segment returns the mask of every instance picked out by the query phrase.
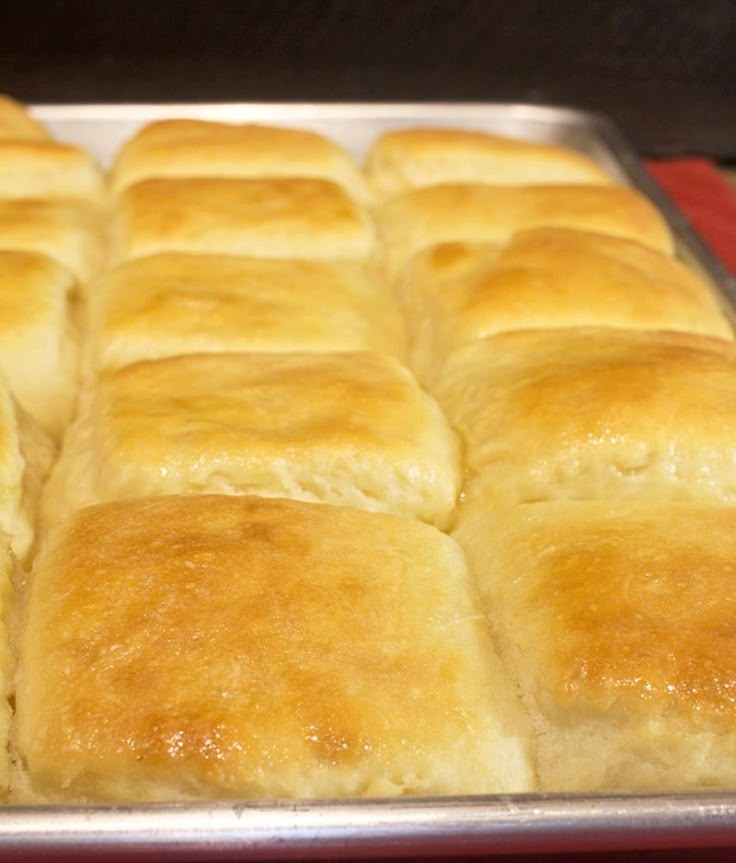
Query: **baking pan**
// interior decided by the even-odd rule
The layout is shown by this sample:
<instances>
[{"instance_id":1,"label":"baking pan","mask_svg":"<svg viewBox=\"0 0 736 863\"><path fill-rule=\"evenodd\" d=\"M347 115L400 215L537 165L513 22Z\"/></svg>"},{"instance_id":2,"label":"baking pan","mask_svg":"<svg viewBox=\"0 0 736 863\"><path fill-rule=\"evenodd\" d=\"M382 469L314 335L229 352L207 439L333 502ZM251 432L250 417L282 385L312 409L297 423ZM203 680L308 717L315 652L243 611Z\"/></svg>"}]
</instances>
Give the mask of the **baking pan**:
<instances>
[{"instance_id":1,"label":"baking pan","mask_svg":"<svg viewBox=\"0 0 736 863\"><path fill-rule=\"evenodd\" d=\"M221 801L205 803L91 806L11 806L0 808L0 855L41 853L46 857L135 860L163 856L172 860L265 859L496 854L602 850L736 846L736 789L679 793L572 795L516 795L323 801ZM33 111L59 139L85 146L107 166L121 143L145 123L162 118L187 117L234 122L252 121L309 128L332 137L360 159L373 139L386 130L415 125L446 125L495 132L520 138L569 146L590 156L618 180L639 189L657 205L674 231L678 254L701 273L714 289L732 323L736 321L736 283L648 174L622 134L604 117L575 110L519 104L254 104L78 105L37 106Z\"/></svg>"}]
</instances>

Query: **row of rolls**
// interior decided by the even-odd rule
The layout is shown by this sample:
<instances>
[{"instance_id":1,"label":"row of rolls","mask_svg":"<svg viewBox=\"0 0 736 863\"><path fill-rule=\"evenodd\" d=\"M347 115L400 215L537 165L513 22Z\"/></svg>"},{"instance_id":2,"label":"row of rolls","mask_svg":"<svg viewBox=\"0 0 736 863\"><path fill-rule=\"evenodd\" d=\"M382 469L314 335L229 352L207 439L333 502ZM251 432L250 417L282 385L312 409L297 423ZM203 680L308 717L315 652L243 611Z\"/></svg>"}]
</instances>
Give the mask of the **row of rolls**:
<instances>
[{"instance_id":1,"label":"row of rolls","mask_svg":"<svg viewBox=\"0 0 736 863\"><path fill-rule=\"evenodd\" d=\"M11 803L358 797L697 787L734 783L736 771L736 354L731 326L713 289L676 257L670 229L652 204L575 150L465 130L426 128L391 130L372 142L362 167L333 141L308 130L190 120L155 121L126 141L106 174L83 149L57 142L23 107L7 98L0 106L0 564L3 575L1 783Z\"/></svg>"}]
</instances>

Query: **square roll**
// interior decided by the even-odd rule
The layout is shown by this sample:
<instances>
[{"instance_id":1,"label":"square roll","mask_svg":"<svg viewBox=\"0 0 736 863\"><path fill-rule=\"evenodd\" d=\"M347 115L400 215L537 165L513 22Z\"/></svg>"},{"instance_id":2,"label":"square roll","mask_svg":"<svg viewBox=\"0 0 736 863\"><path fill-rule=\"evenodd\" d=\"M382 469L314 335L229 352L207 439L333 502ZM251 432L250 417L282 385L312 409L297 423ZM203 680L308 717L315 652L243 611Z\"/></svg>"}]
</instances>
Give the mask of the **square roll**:
<instances>
[{"instance_id":1,"label":"square roll","mask_svg":"<svg viewBox=\"0 0 736 863\"><path fill-rule=\"evenodd\" d=\"M468 468L465 496L477 494L492 503L519 503L564 498L587 500L637 497L643 500L687 500L736 504L736 343L685 333L582 328L511 332L474 342L458 350L446 363L433 391L464 441Z\"/></svg>"},{"instance_id":2,"label":"square roll","mask_svg":"<svg viewBox=\"0 0 736 863\"><path fill-rule=\"evenodd\" d=\"M553 183L610 184L610 178L594 161L571 149L555 145L518 140L493 134L449 128L412 128L387 133L378 138L369 151L366 162L366 172L374 188L384 198L396 196L412 188L459 182L476 182L500 185L520 185Z\"/></svg>"},{"instance_id":3,"label":"square roll","mask_svg":"<svg viewBox=\"0 0 736 863\"><path fill-rule=\"evenodd\" d=\"M507 330L580 326L608 326L637 329L668 329L702 333L732 339L732 329L721 312L712 290L684 263L631 241L592 233L553 228L542 228L517 233L506 247L477 243L452 243L437 245L414 257L400 284L409 324L413 369L425 381L452 351L466 342Z\"/></svg>"},{"instance_id":4,"label":"square roll","mask_svg":"<svg viewBox=\"0 0 736 863\"><path fill-rule=\"evenodd\" d=\"M54 531L34 569L17 686L17 739L32 799L74 801L367 796L527 791L532 784L525 719L494 652L460 549L444 534L420 522L346 508L273 499L215 496L135 499L87 508Z\"/></svg>"},{"instance_id":5,"label":"square roll","mask_svg":"<svg viewBox=\"0 0 736 863\"><path fill-rule=\"evenodd\" d=\"M276 258L364 258L373 252L374 228L367 215L340 186L328 180L299 178L247 179L154 179L141 181L126 189L118 200L113 227L114 254L117 261L164 252L218 253Z\"/></svg>"},{"instance_id":6,"label":"square roll","mask_svg":"<svg viewBox=\"0 0 736 863\"><path fill-rule=\"evenodd\" d=\"M606 501L593 503L555 502L492 510L474 505L461 514L457 535L480 586L502 658L519 683L536 732L538 776L545 791L585 791L605 789L671 789L736 784L736 628L736 508Z\"/></svg>"},{"instance_id":7,"label":"square roll","mask_svg":"<svg viewBox=\"0 0 736 863\"><path fill-rule=\"evenodd\" d=\"M90 200L98 203L102 201L105 189L102 172L89 153L80 148L52 141L26 141L6 140L0 139L0 198L77 198Z\"/></svg>"},{"instance_id":8,"label":"square roll","mask_svg":"<svg viewBox=\"0 0 736 863\"><path fill-rule=\"evenodd\" d=\"M47 255L67 267L83 285L102 268L105 254L105 223L103 215L96 206L80 200L56 199L18 199L14 200L0 200L0 250L34 251Z\"/></svg>"},{"instance_id":9,"label":"square roll","mask_svg":"<svg viewBox=\"0 0 736 863\"><path fill-rule=\"evenodd\" d=\"M378 225L385 247L386 263L391 273L398 273L413 255L427 247L446 242L485 242L503 245L518 231L539 227L559 227L591 232L633 240L659 251L669 253L673 252L673 240L667 224L652 204L635 190L621 187L585 185L556 185L500 186L475 183L439 185L410 191L391 200L379 210Z\"/></svg>"},{"instance_id":10,"label":"square roll","mask_svg":"<svg viewBox=\"0 0 736 863\"><path fill-rule=\"evenodd\" d=\"M156 122L145 127L123 145L116 159L111 176L112 191L116 193L141 180L153 178L192 177L311 177L331 180L344 188L355 199L365 203L369 197L368 186L357 165L346 151L325 137L310 131L253 124L240 125L189 119L176 119Z\"/></svg>"},{"instance_id":11,"label":"square roll","mask_svg":"<svg viewBox=\"0 0 736 863\"><path fill-rule=\"evenodd\" d=\"M365 353L331 354L201 354L141 362L101 376L89 398L84 399L47 487L43 513L46 524L88 503L126 497L176 493L254 494L340 504L419 518L443 527L450 522L459 490L461 469L458 443L439 408L398 361L383 355Z\"/></svg>"},{"instance_id":12,"label":"square roll","mask_svg":"<svg viewBox=\"0 0 736 863\"><path fill-rule=\"evenodd\" d=\"M341 261L280 260L210 255L162 254L132 261L107 272L91 286L88 306L90 362L94 369L119 367L135 361L188 353L236 351L277 352L291 351L318 352L350 350L384 352L404 358L405 350L403 323L393 294L372 267L360 263Z\"/></svg>"},{"instance_id":13,"label":"square roll","mask_svg":"<svg viewBox=\"0 0 736 863\"><path fill-rule=\"evenodd\" d=\"M0 139L39 141L49 140L51 136L43 125L31 117L23 105L15 100L5 95L0 95Z\"/></svg>"},{"instance_id":14,"label":"square roll","mask_svg":"<svg viewBox=\"0 0 736 863\"><path fill-rule=\"evenodd\" d=\"M34 543L36 513L42 484L49 472L55 453L52 441L15 403L3 378L0 375L0 531L9 537L12 551L19 560L26 561Z\"/></svg>"},{"instance_id":15,"label":"square roll","mask_svg":"<svg viewBox=\"0 0 736 863\"><path fill-rule=\"evenodd\" d=\"M75 279L66 268L46 256L28 252L0 251L0 370L5 374L13 394L24 409L51 435L58 438L70 420L76 397L78 377L78 335L74 319Z\"/></svg>"}]
</instances>

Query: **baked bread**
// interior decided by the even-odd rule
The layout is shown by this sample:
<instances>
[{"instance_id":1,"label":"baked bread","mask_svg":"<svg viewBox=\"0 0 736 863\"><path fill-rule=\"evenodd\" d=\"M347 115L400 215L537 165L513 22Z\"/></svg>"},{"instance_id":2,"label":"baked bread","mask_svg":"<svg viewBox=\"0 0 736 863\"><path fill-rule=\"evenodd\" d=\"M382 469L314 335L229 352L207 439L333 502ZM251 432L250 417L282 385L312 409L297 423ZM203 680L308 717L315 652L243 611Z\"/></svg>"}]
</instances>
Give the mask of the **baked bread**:
<instances>
[{"instance_id":1,"label":"baked bread","mask_svg":"<svg viewBox=\"0 0 736 863\"><path fill-rule=\"evenodd\" d=\"M45 254L68 268L82 286L100 270L104 262L105 250L105 229L104 220L98 208L85 201L53 199L0 200L0 250L30 251Z\"/></svg>"},{"instance_id":2,"label":"baked bread","mask_svg":"<svg viewBox=\"0 0 736 863\"><path fill-rule=\"evenodd\" d=\"M34 541L36 514L42 484L49 472L55 453L52 441L15 403L4 380L0 376L0 532L8 537L14 554L22 563L28 560Z\"/></svg>"},{"instance_id":3,"label":"baked bread","mask_svg":"<svg viewBox=\"0 0 736 863\"><path fill-rule=\"evenodd\" d=\"M681 500L736 504L736 344L719 339L676 332L650 332L604 328L508 332L475 342L458 350L446 363L433 390L452 424L464 440L468 472L464 490L466 498L477 495L490 506L564 498L583 500L629 498L652 501Z\"/></svg>"},{"instance_id":4,"label":"baked bread","mask_svg":"<svg viewBox=\"0 0 736 863\"><path fill-rule=\"evenodd\" d=\"M48 140L50 136L46 128L32 117L21 103L5 95L0 95L0 139L23 140Z\"/></svg>"},{"instance_id":5,"label":"baked bread","mask_svg":"<svg viewBox=\"0 0 736 863\"><path fill-rule=\"evenodd\" d=\"M10 785L11 773L9 741L11 731L12 715L10 700L13 688L14 661L11 646L11 634L15 595L14 582L19 576L17 564L10 550L8 538L0 530L0 792L4 798Z\"/></svg>"},{"instance_id":6,"label":"baked bread","mask_svg":"<svg viewBox=\"0 0 736 863\"><path fill-rule=\"evenodd\" d=\"M190 353L247 351L262 352L321 352L353 350L383 352L403 358L405 354L404 326L394 297L372 267L358 263L342 261L278 260L217 255L197 255L174 253L138 259L108 271L93 284L89 292L87 341L91 369L116 368L140 360Z\"/></svg>"},{"instance_id":7,"label":"baked bread","mask_svg":"<svg viewBox=\"0 0 736 863\"><path fill-rule=\"evenodd\" d=\"M18 754L27 771L26 799L67 802L184 800L198 798L299 798L529 791L533 781L527 754L526 723L493 649L460 549L448 537L420 522L346 508L251 497L187 496L131 500L87 508L53 533L34 569L16 693Z\"/></svg>"},{"instance_id":8,"label":"baked bread","mask_svg":"<svg viewBox=\"0 0 736 863\"><path fill-rule=\"evenodd\" d=\"M382 134L373 144L366 159L366 174L380 196L390 198L414 188L449 183L486 183L498 185L555 184L610 184L610 177L593 160L571 149L551 144L525 141L477 131L428 127L403 129Z\"/></svg>"},{"instance_id":9,"label":"baked bread","mask_svg":"<svg viewBox=\"0 0 736 863\"><path fill-rule=\"evenodd\" d=\"M116 194L138 181L151 178L200 177L260 178L269 177L310 177L330 180L340 185L355 199L364 203L369 200L368 186L357 165L346 151L323 136L306 130L251 124L238 125L192 119L175 119L155 122L143 128L123 145L116 159L111 175L111 189Z\"/></svg>"},{"instance_id":10,"label":"baked bread","mask_svg":"<svg viewBox=\"0 0 736 863\"><path fill-rule=\"evenodd\" d=\"M608 326L637 329L667 329L696 332L733 339L733 332L712 291L686 264L631 241L592 233L555 228L541 228L517 233L505 247L482 243L452 243L437 245L415 256L400 284L412 348L412 366L421 379L426 380L452 351L468 341L509 330L579 326Z\"/></svg>"},{"instance_id":11,"label":"baked bread","mask_svg":"<svg viewBox=\"0 0 736 863\"><path fill-rule=\"evenodd\" d=\"M652 204L633 189L612 186L564 185L496 186L476 183L439 185L410 191L389 201L378 211L378 225L384 244L384 253L389 271L396 275L412 256L423 249L444 242L483 242L504 245L516 232L537 227L559 227L591 232L633 240L661 252L672 253L673 241L667 224Z\"/></svg>"},{"instance_id":12,"label":"baked bread","mask_svg":"<svg viewBox=\"0 0 736 863\"><path fill-rule=\"evenodd\" d=\"M295 178L259 179L160 179L144 180L126 189L118 199L113 225L114 255L117 261L163 252L221 253L276 258L364 258L374 250L374 228L367 215L340 186L328 180Z\"/></svg>"},{"instance_id":13,"label":"baked bread","mask_svg":"<svg viewBox=\"0 0 736 863\"><path fill-rule=\"evenodd\" d=\"M399 362L387 356L367 353L302 354L191 354L138 363L104 375L81 402L79 414L66 437L63 450L45 491L44 524L50 523L83 506L100 501L157 494L256 494L346 505L415 517L445 527L450 523L459 491L461 472L459 446L440 409Z\"/></svg>"},{"instance_id":14,"label":"baked bread","mask_svg":"<svg viewBox=\"0 0 736 863\"><path fill-rule=\"evenodd\" d=\"M736 508L633 501L603 502L553 502L490 510L482 506L467 507L461 514L456 536L467 553L470 566L479 583L503 659L520 687L536 732L538 781L544 791L591 791L619 789L676 789L736 783L736 702L733 695L736 676Z\"/></svg>"},{"instance_id":15,"label":"baked bread","mask_svg":"<svg viewBox=\"0 0 736 863\"><path fill-rule=\"evenodd\" d=\"M0 529L0 793L5 801L11 781L10 744L12 721L11 699L13 692L13 675L15 662L11 646L14 634L15 592L14 582L20 579L19 568L11 551L8 539Z\"/></svg>"},{"instance_id":16,"label":"baked bread","mask_svg":"<svg viewBox=\"0 0 736 863\"><path fill-rule=\"evenodd\" d=\"M102 172L90 155L84 149L48 140L5 140L0 137L0 198L78 198L100 203L104 197L105 187Z\"/></svg>"},{"instance_id":17,"label":"baked bread","mask_svg":"<svg viewBox=\"0 0 736 863\"><path fill-rule=\"evenodd\" d=\"M74 407L78 380L78 334L74 317L75 279L67 269L46 256L29 252L0 251L0 370L6 377L13 394L23 408L51 435L58 439L69 421Z\"/></svg>"}]
</instances>

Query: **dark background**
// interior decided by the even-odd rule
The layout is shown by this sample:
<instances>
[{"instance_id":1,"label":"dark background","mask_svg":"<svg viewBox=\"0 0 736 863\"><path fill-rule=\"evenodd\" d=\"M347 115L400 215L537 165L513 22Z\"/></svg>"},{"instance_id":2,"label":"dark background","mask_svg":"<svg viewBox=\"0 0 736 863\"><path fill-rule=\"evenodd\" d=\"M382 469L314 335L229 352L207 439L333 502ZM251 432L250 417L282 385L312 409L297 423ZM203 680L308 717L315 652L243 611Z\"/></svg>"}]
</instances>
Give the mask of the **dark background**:
<instances>
[{"instance_id":1,"label":"dark background","mask_svg":"<svg viewBox=\"0 0 736 863\"><path fill-rule=\"evenodd\" d=\"M653 154L702 153L736 159L736 2L732 0L618 0L504 0L392 0L201 0L149 0L26 0L22 3L0 2L0 88L28 102L213 100L520 100L573 105L607 112L622 125L642 151Z\"/></svg>"}]
</instances>

